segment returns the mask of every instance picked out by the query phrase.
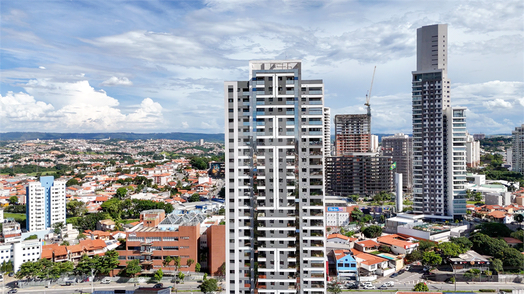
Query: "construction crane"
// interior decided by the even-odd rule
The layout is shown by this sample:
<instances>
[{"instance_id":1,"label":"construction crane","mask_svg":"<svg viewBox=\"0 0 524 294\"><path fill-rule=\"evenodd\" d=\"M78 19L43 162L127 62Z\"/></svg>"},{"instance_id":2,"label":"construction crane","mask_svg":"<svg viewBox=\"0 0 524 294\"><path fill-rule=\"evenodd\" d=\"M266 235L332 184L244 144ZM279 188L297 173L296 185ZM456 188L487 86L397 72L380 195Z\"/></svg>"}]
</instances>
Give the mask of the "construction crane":
<instances>
[{"instance_id":1,"label":"construction crane","mask_svg":"<svg viewBox=\"0 0 524 294\"><path fill-rule=\"evenodd\" d=\"M366 103L363 105L367 106L368 125L368 134L371 135L371 114L370 103L371 93L373 85L376 68L376 66L375 65L374 69L371 83L370 88L367 94L366 95Z\"/></svg>"}]
</instances>

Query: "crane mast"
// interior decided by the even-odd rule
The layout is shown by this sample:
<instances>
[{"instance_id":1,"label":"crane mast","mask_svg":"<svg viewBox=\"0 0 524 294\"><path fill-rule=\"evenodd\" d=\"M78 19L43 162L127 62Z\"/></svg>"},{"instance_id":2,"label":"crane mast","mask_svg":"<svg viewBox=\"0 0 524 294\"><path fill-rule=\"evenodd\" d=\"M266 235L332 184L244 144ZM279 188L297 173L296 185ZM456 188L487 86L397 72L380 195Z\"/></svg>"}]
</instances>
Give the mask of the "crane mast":
<instances>
[{"instance_id":1,"label":"crane mast","mask_svg":"<svg viewBox=\"0 0 524 294\"><path fill-rule=\"evenodd\" d=\"M369 141L370 150L372 149L372 145L371 126L371 114L370 101L371 95L374 79L376 68L376 66L375 65L372 78L370 88L367 94L366 95L366 101L365 106L367 106L368 125L368 129Z\"/></svg>"}]
</instances>

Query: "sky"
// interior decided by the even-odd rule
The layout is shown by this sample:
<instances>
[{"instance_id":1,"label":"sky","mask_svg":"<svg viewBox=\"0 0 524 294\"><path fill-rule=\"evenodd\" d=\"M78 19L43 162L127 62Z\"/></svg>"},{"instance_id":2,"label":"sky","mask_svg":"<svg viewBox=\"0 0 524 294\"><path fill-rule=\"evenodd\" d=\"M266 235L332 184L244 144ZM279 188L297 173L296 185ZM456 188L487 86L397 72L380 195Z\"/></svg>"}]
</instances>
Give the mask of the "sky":
<instances>
[{"instance_id":1,"label":"sky","mask_svg":"<svg viewBox=\"0 0 524 294\"><path fill-rule=\"evenodd\" d=\"M441 22L448 24L448 76L451 81L451 106L467 106L467 128L470 133L507 134L524 122L524 2L520 0L454 1L369 1L214 0L196 1L97 1L19 0L0 1L0 132L23 131L62 132L181 132L224 133L223 81L248 80L248 60L273 59L302 59L302 79L323 79L325 87L325 106L331 107L331 115L365 113L365 96L370 86L374 65L376 69L371 101L373 133L411 133L411 72L416 69L416 28Z\"/></svg>"}]
</instances>

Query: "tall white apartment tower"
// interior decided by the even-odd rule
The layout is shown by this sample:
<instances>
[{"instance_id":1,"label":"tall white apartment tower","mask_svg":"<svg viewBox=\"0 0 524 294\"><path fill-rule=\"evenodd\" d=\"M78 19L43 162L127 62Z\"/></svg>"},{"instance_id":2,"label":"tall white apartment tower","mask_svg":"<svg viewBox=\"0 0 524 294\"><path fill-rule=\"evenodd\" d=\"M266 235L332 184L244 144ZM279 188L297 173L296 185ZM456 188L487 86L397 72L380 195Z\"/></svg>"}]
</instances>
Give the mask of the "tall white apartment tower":
<instances>
[{"instance_id":1,"label":"tall white apartment tower","mask_svg":"<svg viewBox=\"0 0 524 294\"><path fill-rule=\"evenodd\" d=\"M228 236L226 243L226 293L244 294L255 293L255 289L260 293L326 293L326 270L323 174L324 129L323 80L301 80L301 62L297 60L274 60L270 61L250 61L249 66L249 81L224 82L225 106L226 178L226 228ZM255 276L255 261L259 265Z\"/></svg>"},{"instance_id":2,"label":"tall white apartment tower","mask_svg":"<svg viewBox=\"0 0 524 294\"><path fill-rule=\"evenodd\" d=\"M65 225L66 221L66 181L54 181L54 176L45 176L40 178L40 182L30 182L26 190L26 211L27 227L28 231L36 231L45 230L52 227L53 224L61 222Z\"/></svg>"},{"instance_id":3,"label":"tall white apartment tower","mask_svg":"<svg viewBox=\"0 0 524 294\"><path fill-rule=\"evenodd\" d=\"M414 202L413 209L415 213L421 213L445 218L458 217L466 213L465 206L466 155L465 142L466 131L465 108L451 108L450 93L450 82L447 76L448 53L447 28L446 23L421 27L417 31L417 70L412 72L413 146L413 186Z\"/></svg>"},{"instance_id":4,"label":"tall white apartment tower","mask_svg":"<svg viewBox=\"0 0 524 294\"><path fill-rule=\"evenodd\" d=\"M510 152L512 156L507 156L507 160L511 163L512 167L512 171L518 172L524 175L524 123L519 127L515 127L515 129L512 133L512 147Z\"/></svg>"}]
</instances>

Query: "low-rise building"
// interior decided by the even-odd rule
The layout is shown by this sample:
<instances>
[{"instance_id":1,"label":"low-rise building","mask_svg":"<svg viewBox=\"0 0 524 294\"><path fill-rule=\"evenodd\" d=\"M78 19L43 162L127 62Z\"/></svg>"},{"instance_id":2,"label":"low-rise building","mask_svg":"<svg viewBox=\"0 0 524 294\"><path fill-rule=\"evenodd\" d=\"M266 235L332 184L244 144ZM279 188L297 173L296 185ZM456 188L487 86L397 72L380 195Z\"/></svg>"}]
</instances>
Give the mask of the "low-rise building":
<instances>
[{"instance_id":1,"label":"low-rise building","mask_svg":"<svg viewBox=\"0 0 524 294\"><path fill-rule=\"evenodd\" d=\"M364 252L370 252L378 250L380 244L373 240L365 240L361 241L355 242L354 247L356 250Z\"/></svg>"},{"instance_id":2,"label":"low-rise building","mask_svg":"<svg viewBox=\"0 0 524 294\"><path fill-rule=\"evenodd\" d=\"M358 281L358 271L357 262L353 256L351 250L334 250L329 253L335 262L335 266L337 275L337 280L340 281L349 280L353 280Z\"/></svg>"},{"instance_id":3,"label":"low-rise building","mask_svg":"<svg viewBox=\"0 0 524 294\"><path fill-rule=\"evenodd\" d=\"M415 238L406 237L396 234L391 234L393 235L388 235L377 238L377 242L382 245L384 245L390 248L392 252L398 255L404 255L410 253L418 247L418 243L414 242Z\"/></svg>"}]
</instances>

